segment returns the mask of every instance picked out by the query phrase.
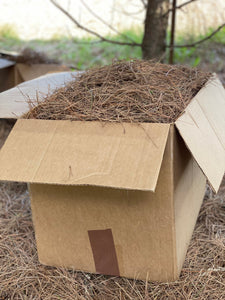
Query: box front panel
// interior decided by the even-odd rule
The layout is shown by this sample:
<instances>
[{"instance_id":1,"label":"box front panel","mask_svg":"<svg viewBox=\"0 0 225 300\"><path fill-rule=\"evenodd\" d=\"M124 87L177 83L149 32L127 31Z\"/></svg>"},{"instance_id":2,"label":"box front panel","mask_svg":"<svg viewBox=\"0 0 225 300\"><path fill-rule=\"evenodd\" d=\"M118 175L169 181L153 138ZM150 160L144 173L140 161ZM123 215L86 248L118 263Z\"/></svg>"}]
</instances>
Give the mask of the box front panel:
<instances>
[{"instance_id":1,"label":"box front panel","mask_svg":"<svg viewBox=\"0 0 225 300\"><path fill-rule=\"evenodd\" d=\"M85 186L78 187L31 184L32 210L35 227L38 251L40 262L48 265L70 267L78 270L124 276L134 278L165 281L174 279L174 265L175 259L174 255L173 216L171 164L171 145L170 138L167 144L156 193ZM104 268L107 264L108 271ZM101 265L105 261L105 265Z\"/></svg>"}]
</instances>

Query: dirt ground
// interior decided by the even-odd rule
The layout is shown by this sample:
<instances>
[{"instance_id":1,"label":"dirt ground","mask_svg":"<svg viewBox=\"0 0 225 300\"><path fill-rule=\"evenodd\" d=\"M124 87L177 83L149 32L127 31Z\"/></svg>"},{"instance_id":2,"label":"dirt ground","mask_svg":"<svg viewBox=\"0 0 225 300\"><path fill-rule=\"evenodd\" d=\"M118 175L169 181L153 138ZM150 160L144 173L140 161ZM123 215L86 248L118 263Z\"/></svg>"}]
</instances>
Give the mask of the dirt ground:
<instances>
[{"instance_id":1,"label":"dirt ground","mask_svg":"<svg viewBox=\"0 0 225 300\"><path fill-rule=\"evenodd\" d=\"M10 183L0 183L0 300L13 299L107 299L208 299L225 299L225 178L218 194L214 195L208 186L205 197L198 219L179 280L173 283L156 283L131 280L124 278L113 278L108 276L96 275L57 268L43 266L38 261L28 193L26 184ZM14 123L0 119L0 146L2 146Z\"/></svg>"}]
</instances>

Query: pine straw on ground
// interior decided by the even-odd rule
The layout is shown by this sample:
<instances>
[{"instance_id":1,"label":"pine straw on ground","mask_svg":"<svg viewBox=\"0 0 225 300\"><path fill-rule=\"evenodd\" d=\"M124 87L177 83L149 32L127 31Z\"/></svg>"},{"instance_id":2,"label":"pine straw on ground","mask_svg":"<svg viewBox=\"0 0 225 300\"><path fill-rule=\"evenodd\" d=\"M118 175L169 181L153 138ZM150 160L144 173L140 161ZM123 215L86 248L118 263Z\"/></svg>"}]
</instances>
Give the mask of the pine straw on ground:
<instances>
[{"instance_id":1,"label":"pine straw on ground","mask_svg":"<svg viewBox=\"0 0 225 300\"><path fill-rule=\"evenodd\" d=\"M58 64L60 63L58 60L54 59L48 57L46 53L38 51L36 51L30 48L24 48L19 55L8 55L10 56L4 55L4 57L12 61L14 61L18 63L22 63L30 65L33 64Z\"/></svg>"},{"instance_id":2,"label":"pine straw on ground","mask_svg":"<svg viewBox=\"0 0 225 300\"><path fill-rule=\"evenodd\" d=\"M31 111L23 117L28 118L60 120L58 119L69 120L102 121L133 122L152 122L169 123L174 122L183 111L190 101L205 84L212 75L211 73L188 67L162 64L151 61L134 60L132 61L123 61L115 62L111 65L92 69L84 73L80 73L76 78L65 86L57 90L52 94L46 96L43 102L38 102L37 106L33 103Z\"/></svg>"},{"instance_id":3,"label":"pine straw on ground","mask_svg":"<svg viewBox=\"0 0 225 300\"><path fill-rule=\"evenodd\" d=\"M52 299L163 299L225 299L225 181L218 195L213 197L209 189L201 209L182 272L179 280L173 283L155 283L123 278L114 278L106 276L90 274L57 268L42 266L38 261L31 215L28 191L25 184L1 183L0 196L0 290L0 299Z\"/></svg>"}]
</instances>

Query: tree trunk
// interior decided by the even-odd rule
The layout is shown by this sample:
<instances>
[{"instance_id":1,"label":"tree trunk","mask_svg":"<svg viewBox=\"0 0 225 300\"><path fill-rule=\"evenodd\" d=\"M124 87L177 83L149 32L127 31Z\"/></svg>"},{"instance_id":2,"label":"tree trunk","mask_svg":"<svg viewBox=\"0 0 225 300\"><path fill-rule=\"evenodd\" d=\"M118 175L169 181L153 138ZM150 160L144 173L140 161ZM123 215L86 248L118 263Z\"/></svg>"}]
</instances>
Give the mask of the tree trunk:
<instances>
[{"instance_id":1,"label":"tree trunk","mask_svg":"<svg viewBox=\"0 0 225 300\"><path fill-rule=\"evenodd\" d=\"M146 15L145 22L144 35L142 43L142 55L144 59L162 59L165 53L166 47L166 34L168 23L168 13L166 13L169 8L169 0L148 0Z\"/></svg>"}]
</instances>

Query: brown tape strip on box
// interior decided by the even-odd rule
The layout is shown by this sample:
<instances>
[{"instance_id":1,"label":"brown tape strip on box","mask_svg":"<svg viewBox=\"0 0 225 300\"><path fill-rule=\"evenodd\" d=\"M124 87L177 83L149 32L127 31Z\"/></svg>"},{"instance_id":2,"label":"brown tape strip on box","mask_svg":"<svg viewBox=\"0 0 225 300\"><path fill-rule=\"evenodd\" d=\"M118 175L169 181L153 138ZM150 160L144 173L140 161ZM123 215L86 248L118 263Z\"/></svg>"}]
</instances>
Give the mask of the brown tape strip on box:
<instances>
[{"instance_id":1,"label":"brown tape strip on box","mask_svg":"<svg viewBox=\"0 0 225 300\"><path fill-rule=\"evenodd\" d=\"M117 276L119 276L119 268L117 258L116 251L113 238L112 231L111 229L108 229L104 230L92 230L88 231L89 238L93 254L95 264L96 272L102 274Z\"/></svg>"}]
</instances>

